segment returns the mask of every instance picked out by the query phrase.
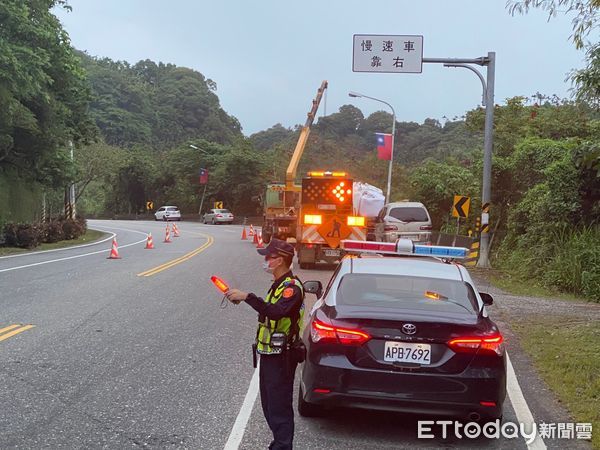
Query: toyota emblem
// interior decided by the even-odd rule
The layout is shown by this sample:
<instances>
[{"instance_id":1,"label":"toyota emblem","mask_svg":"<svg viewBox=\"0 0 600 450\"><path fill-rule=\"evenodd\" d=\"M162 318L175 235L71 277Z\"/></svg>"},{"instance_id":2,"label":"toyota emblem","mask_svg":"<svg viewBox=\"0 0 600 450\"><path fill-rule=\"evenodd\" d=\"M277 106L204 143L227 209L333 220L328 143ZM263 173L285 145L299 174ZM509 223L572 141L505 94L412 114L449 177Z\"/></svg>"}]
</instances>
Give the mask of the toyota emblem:
<instances>
[{"instance_id":1,"label":"toyota emblem","mask_svg":"<svg viewBox=\"0 0 600 450\"><path fill-rule=\"evenodd\" d=\"M416 327L415 325L410 323L407 323L402 326L402 331L403 333L408 335L412 335L416 333Z\"/></svg>"}]
</instances>

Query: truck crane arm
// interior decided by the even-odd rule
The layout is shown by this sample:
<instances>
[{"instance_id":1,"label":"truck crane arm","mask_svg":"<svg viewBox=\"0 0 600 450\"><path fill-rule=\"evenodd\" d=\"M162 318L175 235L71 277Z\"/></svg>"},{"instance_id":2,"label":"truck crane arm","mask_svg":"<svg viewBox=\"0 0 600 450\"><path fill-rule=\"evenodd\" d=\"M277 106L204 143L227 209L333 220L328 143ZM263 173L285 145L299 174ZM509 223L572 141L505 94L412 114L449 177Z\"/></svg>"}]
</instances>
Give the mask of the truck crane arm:
<instances>
[{"instance_id":1,"label":"truck crane arm","mask_svg":"<svg viewBox=\"0 0 600 450\"><path fill-rule=\"evenodd\" d=\"M323 95L328 86L328 83L325 79L321 84L316 96L312 103L312 108L308 113L306 122L302 129L297 143L286 172L286 191L295 191L300 189L295 186L295 181L298 165L305 148L310 132L310 128L314 121Z\"/></svg>"}]
</instances>

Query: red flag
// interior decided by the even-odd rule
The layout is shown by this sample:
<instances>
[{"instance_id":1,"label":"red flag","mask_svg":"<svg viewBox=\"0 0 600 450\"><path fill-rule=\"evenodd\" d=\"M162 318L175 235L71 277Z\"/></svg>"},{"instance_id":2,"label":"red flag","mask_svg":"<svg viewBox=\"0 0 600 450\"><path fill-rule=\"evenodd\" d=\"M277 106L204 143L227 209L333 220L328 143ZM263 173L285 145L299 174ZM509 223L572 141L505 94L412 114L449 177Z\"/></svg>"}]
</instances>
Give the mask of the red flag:
<instances>
[{"instance_id":1,"label":"red flag","mask_svg":"<svg viewBox=\"0 0 600 450\"><path fill-rule=\"evenodd\" d=\"M203 168L200 169L199 178L199 183L200 185L204 185L208 184L208 170Z\"/></svg>"},{"instance_id":2,"label":"red flag","mask_svg":"<svg viewBox=\"0 0 600 450\"><path fill-rule=\"evenodd\" d=\"M377 139L377 144L378 158L385 160L392 160L392 135L383 133L376 133Z\"/></svg>"}]
</instances>

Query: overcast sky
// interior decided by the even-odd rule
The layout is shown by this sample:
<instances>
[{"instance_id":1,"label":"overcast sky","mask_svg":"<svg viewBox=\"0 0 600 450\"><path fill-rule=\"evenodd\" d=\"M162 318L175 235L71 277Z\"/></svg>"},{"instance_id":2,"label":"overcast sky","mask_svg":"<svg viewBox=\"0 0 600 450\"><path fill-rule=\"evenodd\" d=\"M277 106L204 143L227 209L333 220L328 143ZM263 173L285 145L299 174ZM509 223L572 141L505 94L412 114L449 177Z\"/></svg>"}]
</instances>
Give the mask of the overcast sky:
<instances>
[{"instance_id":1,"label":"overcast sky","mask_svg":"<svg viewBox=\"0 0 600 450\"><path fill-rule=\"evenodd\" d=\"M300 1L262 0L70 0L73 12L57 11L76 48L87 51L91 55L132 62L147 58L193 68L215 81L222 108L239 119L246 135L279 123L289 127L303 122L321 80L328 79L327 114L334 112L343 104L353 103L366 114L383 108L379 104L363 99L350 99L347 94L350 90L386 100L394 106L399 120L421 122L428 117L436 118L461 116L481 101L481 85L475 75L464 69L445 68L438 64L424 64L422 74L352 73L352 41L355 34L424 35L424 57L480 57L494 50L497 55L496 84L496 104L516 95L528 96L538 92L568 97L570 85L565 79L569 71L583 66L583 56L568 40L571 31L570 18L560 16L548 22L544 11L533 11L524 16L510 16L505 7L505 0L307 0Z\"/></svg>"}]
</instances>

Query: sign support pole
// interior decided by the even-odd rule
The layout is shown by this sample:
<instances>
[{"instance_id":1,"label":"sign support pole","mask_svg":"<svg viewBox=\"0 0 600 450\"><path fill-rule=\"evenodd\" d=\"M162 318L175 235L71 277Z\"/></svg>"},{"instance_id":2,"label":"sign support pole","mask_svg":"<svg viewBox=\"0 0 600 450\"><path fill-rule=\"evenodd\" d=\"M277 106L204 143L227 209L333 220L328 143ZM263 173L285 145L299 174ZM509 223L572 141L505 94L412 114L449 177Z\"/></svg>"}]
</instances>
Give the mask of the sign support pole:
<instances>
[{"instance_id":1,"label":"sign support pole","mask_svg":"<svg viewBox=\"0 0 600 450\"><path fill-rule=\"evenodd\" d=\"M486 268L490 268L489 255L489 245L490 241L489 234L489 210L491 199L491 186L493 139L494 101L495 77L495 52L488 52L487 57L482 57L470 59L452 58L423 58L423 63L440 63L447 67L461 67L469 69L477 74L482 83L485 109L484 142L483 174L482 179L482 202L480 245L480 252L477 267ZM469 66L471 64L486 66L487 84L484 80L482 75L474 68Z\"/></svg>"},{"instance_id":2,"label":"sign support pole","mask_svg":"<svg viewBox=\"0 0 600 450\"><path fill-rule=\"evenodd\" d=\"M203 204L205 196L207 186L207 182L204 186L203 195L202 193L201 201L198 214L201 215Z\"/></svg>"}]
</instances>

